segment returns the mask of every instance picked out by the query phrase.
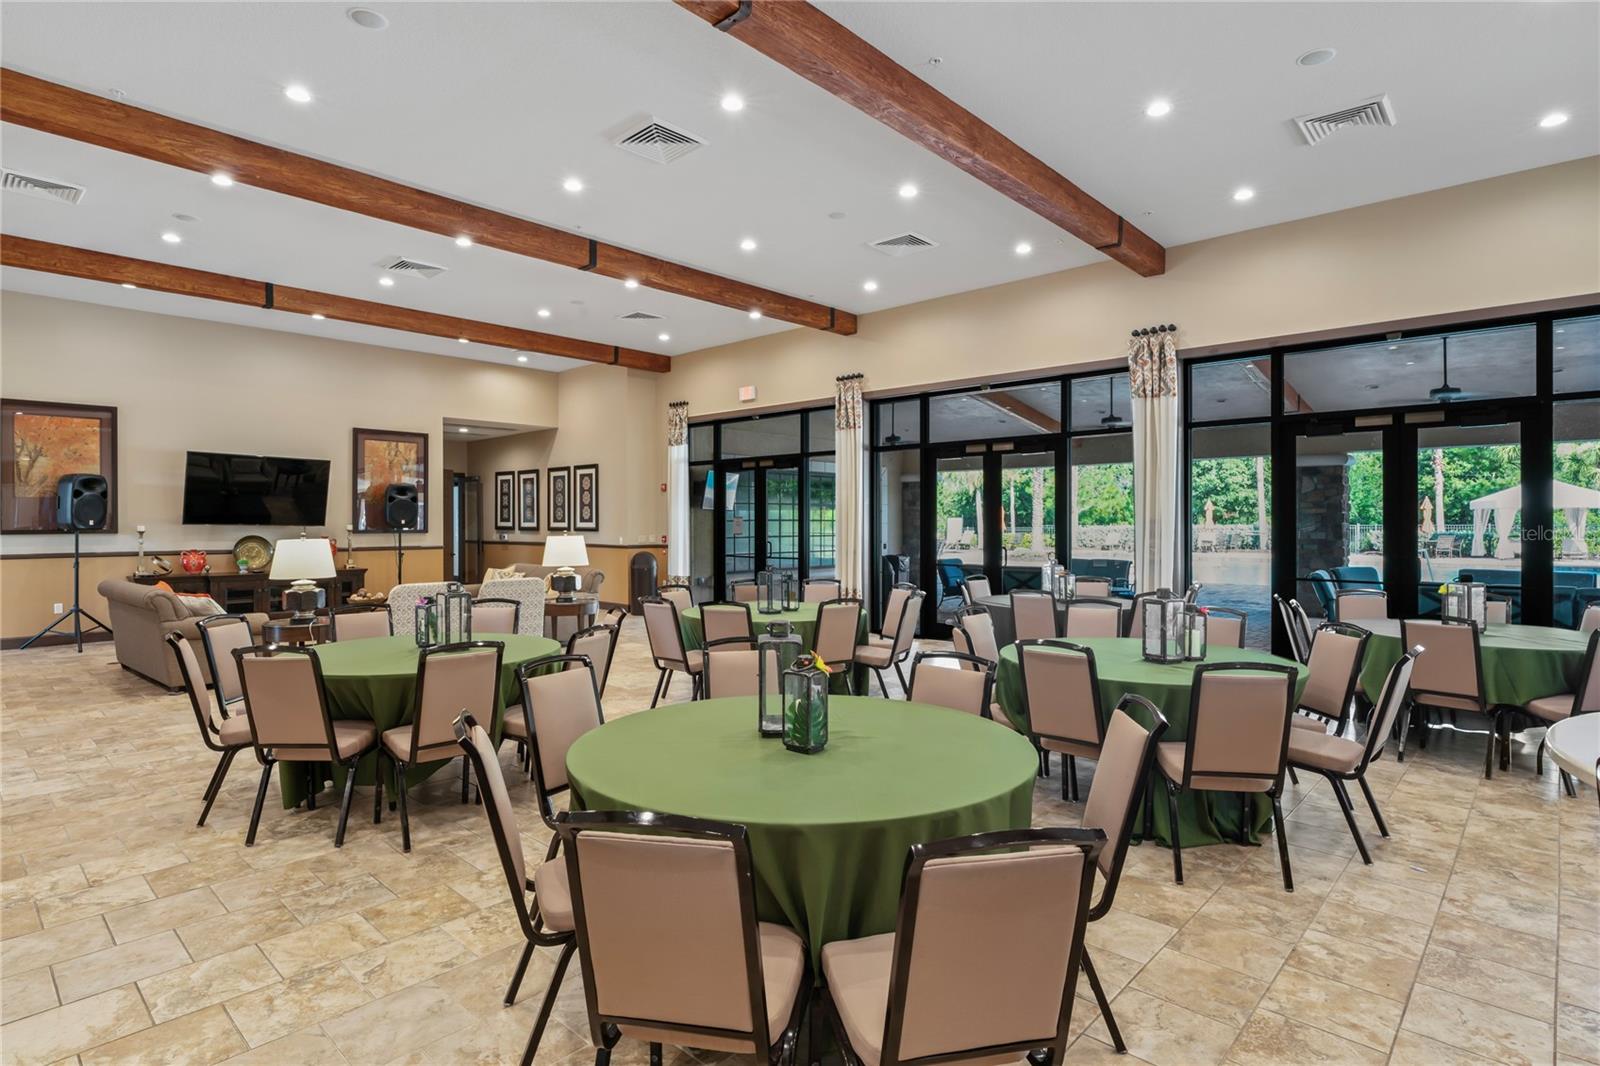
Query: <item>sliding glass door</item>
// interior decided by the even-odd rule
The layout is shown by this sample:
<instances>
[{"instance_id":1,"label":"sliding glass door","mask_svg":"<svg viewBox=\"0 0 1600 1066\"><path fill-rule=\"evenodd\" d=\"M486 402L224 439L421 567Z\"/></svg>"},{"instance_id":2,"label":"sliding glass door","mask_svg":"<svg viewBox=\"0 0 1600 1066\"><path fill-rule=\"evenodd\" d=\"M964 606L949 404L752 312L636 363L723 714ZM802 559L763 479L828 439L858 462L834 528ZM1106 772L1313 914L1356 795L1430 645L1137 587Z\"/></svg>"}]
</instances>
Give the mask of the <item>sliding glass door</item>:
<instances>
[{"instance_id":1,"label":"sliding glass door","mask_svg":"<svg viewBox=\"0 0 1600 1066\"><path fill-rule=\"evenodd\" d=\"M794 575L800 575L800 466L768 460L745 462L722 472L723 510L723 555L726 578L721 598L731 599L733 584L753 580L758 572L767 569L781 570Z\"/></svg>"}]
</instances>

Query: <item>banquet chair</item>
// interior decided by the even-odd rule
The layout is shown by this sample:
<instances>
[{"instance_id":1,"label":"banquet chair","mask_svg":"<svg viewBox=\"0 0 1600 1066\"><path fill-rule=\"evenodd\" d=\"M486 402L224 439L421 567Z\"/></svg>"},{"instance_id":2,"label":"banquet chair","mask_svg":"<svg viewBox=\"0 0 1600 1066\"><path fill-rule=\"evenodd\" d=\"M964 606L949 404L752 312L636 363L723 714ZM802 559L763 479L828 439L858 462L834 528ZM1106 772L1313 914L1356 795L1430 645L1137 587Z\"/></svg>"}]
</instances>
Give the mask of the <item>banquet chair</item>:
<instances>
[{"instance_id":1,"label":"banquet chair","mask_svg":"<svg viewBox=\"0 0 1600 1066\"><path fill-rule=\"evenodd\" d=\"M568 656L587 656L591 661L598 676L598 692L603 698L620 634L619 626L612 623L592 625L577 632L567 640L565 651Z\"/></svg>"},{"instance_id":2,"label":"banquet chair","mask_svg":"<svg viewBox=\"0 0 1600 1066\"><path fill-rule=\"evenodd\" d=\"M1485 612L1485 625L1510 625L1512 601L1508 596L1492 595L1486 595Z\"/></svg>"},{"instance_id":3,"label":"banquet chair","mask_svg":"<svg viewBox=\"0 0 1600 1066\"><path fill-rule=\"evenodd\" d=\"M1348 721L1371 633L1355 624L1329 622L1319 627L1313 637L1309 654L1305 663L1307 680L1299 702L1298 713L1291 723L1296 729L1327 733L1331 723L1335 735L1342 733Z\"/></svg>"},{"instance_id":4,"label":"banquet chair","mask_svg":"<svg viewBox=\"0 0 1600 1066\"><path fill-rule=\"evenodd\" d=\"M173 649L202 739L208 749L218 753L220 757L203 797L204 805L196 826L203 826L234 759L240 750L250 747L252 743L248 716L242 712L229 717L220 705L215 715L192 644L178 632L171 632L164 638ZM242 625L243 631L248 634L248 625ZM227 661L236 667L231 655Z\"/></svg>"},{"instance_id":5,"label":"banquet chair","mask_svg":"<svg viewBox=\"0 0 1600 1066\"><path fill-rule=\"evenodd\" d=\"M1077 577L1075 581L1075 597L1110 597L1112 589L1112 583L1110 579L1091 577Z\"/></svg>"},{"instance_id":6,"label":"banquet chair","mask_svg":"<svg viewBox=\"0 0 1600 1066\"><path fill-rule=\"evenodd\" d=\"M1013 620L1013 631L1016 640L1046 639L1060 636L1058 625L1057 605L1052 593L1040 591L1014 590L1009 594Z\"/></svg>"},{"instance_id":7,"label":"banquet chair","mask_svg":"<svg viewBox=\"0 0 1600 1066\"><path fill-rule=\"evenodd\" d=\"M759 670L760 651L738 638L726 638L708 644L702 681L702 694L705 699L733 697L757 697L760 691Z\"/></svg>"},{"instance_id":8,"label":"banquet chair","mask_svg":"<svg viewBox=\"0 0 1600 1066\"><path fill-rule=\"evenodd\" d=\"M1418 744L1425 749L1427 742L1426 712L1431 709L1449 712L1469 711L1484 715L1491 721L1485 759L1485 778L1492 778L1493 763L1503 724L1503 709L1490 707L1485 696L1479 631L1475 623L1450 623L1407 619L1401 622L1403 648L1423 647L1414 663L1411 681L1413 721L1421 725ZM1503 766L1508 765L1509 738L1502 755Z\"/></svg>"},{"instance_id":9,"label":"banquet chair","mask_svg":"<svg viewBox=\"0 0 1600 1066\"><path fill-rule=\"evenodd\" d=\"M1001 831L911 846L894 932L825 944L822 951L826 1008L846 1066L891 1066L915 1062L1060 1062L1068 1042L1094 871L1106 837L1099 829L1044 828ZM975 1009L975 990L981 990L982 1009Z\"/></svg>"},{"instance_id":10,"label":"banquet chair","mask_svg":"<svg viewBox=\"0 0 1600 1066\"><path fill-rule=\"evenodd\" d=\"M1285 772L1297 669L1291 666L1248 662L1205 663L1194 669L1186 740L1159 743L1155 762L1167 785L1175 884L1183 883L1178 801L1179 790L1266 794L1271 801L1285 890L1293 892L1293 879L1280 799Z\"/></svg>"},{"instance_id":11,"label":"banquet chair","mask_svg":"<svg viewBox=\"0 0 1600 1066\"><path fill-rule=\"evenodd\" d=\"M521 1061L524 1066L531 1063L548 1023L563 977L576 947L571 900L565 865L557 856L559 839L553 835L544 859L531 878L527 876L525 856L511 798L506 787L494 742L469 712L458 717L451 727L465 759L472 767L480 794L487 797L484 807L512 901L526 943L503 1000L511 1007L536 947L557 947L561 950ZM553 818L545 816L546 824L553 824ZM541 816L546 812L541 801Z\"/></svg>"},{"instance_id":12,"label":"banquet chair","mask_svg":"<svg viewBox=\"0 0 1600 1066\"><path fill-rule=\"evenodd\" d=\"M838 598L819 604L813 643L814 653L832 669L843 669L847 690L854 695L854 671L858 634L860 630L862 607L861 600L853 598Z\"/></svg>"},{"instance_id":13,"label":"banquet chair","mask_svg":"<svg viewBox=\"0 0 1600 1066\"><path fill-rule=\"evenodd\" d=\"M708 647L713 643L721 644L735 639L742 640L747 648L754 648L755 630L752 611L748 602L717 601L703 604L700 608L703 642Z\"/></svg>"},{"instance_id":14,"label":"banquet chair","mask_svg":"<svg viewBox=\"0 0 1600 1066\"><path fill-rule=\"evenodd\" d=\"M903 610L911 594L917 590L914 585L907 583L900 583L893 586L889 591L885 601L883 620L877 635L886 640L892 640L898 629Z\"/></svg>"},{"instance_id":15,"label":"banquet chair","mask_svg":"<svg viewBox=\"0 0 1600 1066\"><path fill-rule=\"evenodd\" d=\"M363 639L394 636L389 604L374 604L370 605L353 605L334 608L329 615L332 641Z\"/></svg>"},{"instance_id":16,"label":"banquet chair","mask_svg":"<svg viewBox=\"0 0 1600 1066\"><path fill-rule=\"evenodd\" d=\"M1422 649L1415 647L1401 656L1387 674L1378 703L1368 723L1368 732L1364 742L1318 731L1290 730L1288 757L1291 766L1322 774L1329 782L1347 822L1364 864L1371 865L1372 860L1354 817L1354 806L1345 783L1354 779L1359 785L1382 836L1387 838L1389 833L1365 774L1368 764L1380 755L1406 701L1415 661Z\"/></svg>"},{"instance_id":17,"label":"banquet chair","mask_svg":"<svg viewBox=\"0 0 1600 1066\"><path fill-rule=\"evenodd\" d=\"M481 721L493 722L498 701L504 645L499 641L472 641L420 649L410 722L382 731L381 752L389 761L395 793L401 821L403 852L411 851L406 772L409 768L455 758L457 745L451 722L465 710ZM379 760L375 822L380 821L383 784L382 759Z\"/></svg>"},{"instance_id":18,"label":"banquet chair","mask_svg":"<svg viewBox=\"0 0 1600 1066\"><path fill-rule=\"evenodd\" d=\"M1576 691L1537 698L1522 705L1521 711L1546 726L1576 715L1600 712L1600 629L1590 632L1582 668L1579 673ZM1572 777L1564 770L1559 770L1560 778L1568 796L1575 795ZM1541 739L1536 755L1536 771L1542 777L1545 740Z\"/></svg>"},{"instance_id":19,"label":"banquet chair","mask_svg":"<svg viewBox=\"0 0 1600 1066\"><path fill-rule=\"evenodd\" d=\"M978 657L958 652L921 652L913 660L908 700L962 711L986 718L990 717L990 698L993 688L995 665ZM934 664L924 669L924 664L930 661Z\"/></svg>"},{"instance_id":20,"label":"banquet chair","mask_svg":"<svg viewBox=\"0 0 1600 1066\"><path fill-rule=\"evenodd\" d=\"M1313 628L1308 613L1302 604L1295 598L1290 598L1288 603L1299 637L1300 643L1308 656L1312 638Z\"/></svg>"},{"instance_id":21,"label":"banquet chair","mask_svg":"<svg viewBox=\"0 0 1600 1066\"><path fill-rule=\"evenodd\" d=\"M320 662L313 648L258 645L232 651L241 676L252 741L262 773L245 844L254 844L273 767L281 762L305 768L309 784L308 809L313 808L320 781L319 763L336 763L345 769L345 785L334 845L342 848L359 760L378 745L378 729L372 721L359 719L333 721L329 714ZM381 784L374 804L381 805Z\"/></svg>"},{"instance_id":22,"label":"banquet chair","mask_svg":"<svg viewBox=\"0 0 1600 1066\"><path fill-rule=\"evenodd\" d=\"M657 587L656 596L673 604L680 613L694 606L692 590L687 585L679 584L668 584Z\"/></svg>"},{"instance_id":23,"label":"banquet chair","mask_svg":"<svg viewBox=\"0 0 1600 1066\"><path fill-rule=\"evenodd\" d=\"M802 602L811 603L821 603L837 599L842 596L842 585L837 579L807 579L802 585Z\"/></svg>"},{"instance_id":24,"label":"banquet chair","mask_svg":"<svg viewBox=\"0 0 1600 1066\"><path fill-rule=\"evenodd\" d=\"M678 609L674 602L658 597L646 597L641 602L652 661L659 674L650 705L652 709L666 696L674 672L683 672L691 679L691 699L698 694L704 658L704 651L685 649Z\"/></svg>"},{"instance_id":25,"label":"banquet chair","mask_svg":"<svg viewBox=\"0 0 1600 1066\"><path fill-rule=\"evenodd\" d=\"M1127 613L1127 619L1124 629L1123 635L1132 638L1142 638L1144 630L1143 601L1163 596L1171 598L1173 594L1170 590L1161 589L1154 591L1138 593L1133 596L1130 609Z\"/></svg>"},{"instance_id":26,"label":"banquet chair","mask_svg":"<svg viewBox=\"0 0 1600 1066\"><path fill-rule=\"evenodd\" d=\"M629 616L629 611L624 607L617 607L605 608L599 611L593 624L614 626L620 629Z\"/></svg>"},{"instance_id":27,"label":"banquet chair","mask_svg":"<svg viewBox=\"0 0 1600 1066\"><path fill-rule=\"evenodd\" d=\"M1247 614L1242 610L1218 606L1209 606L1204 608L1207 616L1206 633L1208 646L1235 649L1242 649L1245 645Z\"/></svg>"},{"instance_id":28,"label":"banquet chair","mask_svg":"<svg viewBox=\"0 0 1600 1066\"><path fill-rule=\"evenodd\" d=\"M754 603L758 601L760 597L759 584L755 580L734 581L730 585L730 591L734 602Z\"/></svg>"},{"instance_id":29,"label":"banquet chair","mask_svg":"<svg viewBox=\"0 0 1600 1066\"><path fill-rule=\"evenodd\" d=\"M855 650L855 663L869 667L876 675L884 698L889 697L883 671L892 667L900 680L903 693L908 687L902 664L910 657L925 594L919 590L904 590L897 587L893 592L906 592L897 613L891 616L897 621L891 638L886 624L884 635L869 636L867 644L857 646Z\"/></svg>"},{"instance_id":30,"label":"banquet chair","mask_svg":"<svg viewBox=\"0 0 1600 1066\"><path fill-rule=\"evenodd\" d=\"M1308 664L1310 652L1309 642L1291 605L1294 601L1285 599L1274 592L1273 602L1281 624L1288 639L1292 655L1301 664Z\"/></svg>"},{"instance_id":31,"label":"banquet chair","mask_svg":"<svg viewBox=\"0 0 1600 1066\"><path fill-rule=\"evenodd\" d=\"M968 606L974 604L979 600L989 598L992 594L990 583L987 576L979 575L968 575L961 588L962 595Z\"/></svg>"},{"instance_id":32,"label":"banquet chair","mask_svg":"<svg viewBox=\"0 0 1600 1066\"><path fill-rule=\"evenodd\" d=\"M1089 647L1058 639L1017 641L1022 702L1031 738L1044 753L1059 752L1062 764L1062 800L1074 801L1080 798L1075 765L1077 756L1099 760L1104 737L1104 722L1094 653Z\"/></svg>"},{"instance_id":33,"label":"banquet chair","mask_svg":"<svg viewBox=\"0 0 1600 1066\"><path fill-rule=\"evenodd\" d=\"M1106 845L1098 854L1096 864L1102 883L1098 899L1091 903L1087 921L1093 922L1106 916L1113 906L1134 824L1155 758L1156 747L1169 724L1156 706L1146 698L1129 693L1120 700L1109 717L1099 760L1080 822L1081 827L1101 830L1106 836ZM1083 970L1118 1054L1127 1050L1085 945L1083 957ZM1135 710L1151 723L1148 727L1132 715Z\"/></svg>"},{"instance_id":34,"label":"banquet chair","mask_svg":"<svg viewBox=\"0 0 1600 1066\"><path fill-rule=\"evenodd\" d=\"M649 812L587 811L564 814L557 824L570 882L590 1031L598 1066L605 1066L621 1037L648 1041L651 1063L660 1066L664 1042L735 1054L756 1054L772 1064L792 1063L813 985L806 942L786 925L757 921L754 877L747 832L744 826Z\"/></svg>"},{"instance_id":35,"label":"banquet chair","mask_svg":"<svg viewBox=\"0 0 1600 1066\"><path fill-rule=\"evenodd\" d=\"M1388 617L1387 597L1383 591L1372 589L1340 589L1335 596L1335 619L1341 621L1372 620L1384 619Z\"/></svg>"},{"instance_id":36,"label":"banquet chair","mask_svg":"<svg viewBox=\"0 0 1600 1066\"><path fill-rule=\"evenodd\" d=\"M197 620L197 628L217 700L217 711L222 719L244 711L242 686L237 663L232 653L235 648L248 647L254 642L248 621L240 615L218 614ZM197 672L196 678L204 687L204 677Z\"/></svg>"},{"instance_id":37,"label":"banquet chair","mask_svg":"<svg viewBox=\"0 0 1600 1066\"><path fill-rule=\"evenodd\" d=\"M1115 599L1077 596L1063 604L1064 623L1061 635L1071 638L1109 637L1113 638L1121 636L1122 626L1121 604Z\"/></svg>"},{"instance_id":38,"label":"banquet chair","mask_svg":"<svg viewBox=\"0 0 1600 1066\"><path fill-rule=\"evenodd\" d=\"M956 624L952 631L952 643L955 650L989 663L998 671L1000 654L991 616L984 605L969 605L956 613ZM989 718L1009 728L1015 728L1010 718L997 701L990 701Z\"/></svg>"},{"instance_id":39,"label":"banquet chair","mask_svg":"<svg viewBox=\"0 0 1600 1066\"><path fill-rule=\"evenodd\" d=\"M1586 607L1579 626L1579 633L1589 633L1600 629L1600 604L1593 604Z\"/></svg>"},{"instance_id":40,"label":"banquet chair","mask_svg":"<svg viewBox=\"0 0 1600 1066\"><path fill-rule=\"evenodd\" d=\"M471 610L471 633L475 638L482 635L513 635L519 632L520 611L521 605L519 601L501 598L481 598L474 601Z\"/></svg>"}]
</instances>

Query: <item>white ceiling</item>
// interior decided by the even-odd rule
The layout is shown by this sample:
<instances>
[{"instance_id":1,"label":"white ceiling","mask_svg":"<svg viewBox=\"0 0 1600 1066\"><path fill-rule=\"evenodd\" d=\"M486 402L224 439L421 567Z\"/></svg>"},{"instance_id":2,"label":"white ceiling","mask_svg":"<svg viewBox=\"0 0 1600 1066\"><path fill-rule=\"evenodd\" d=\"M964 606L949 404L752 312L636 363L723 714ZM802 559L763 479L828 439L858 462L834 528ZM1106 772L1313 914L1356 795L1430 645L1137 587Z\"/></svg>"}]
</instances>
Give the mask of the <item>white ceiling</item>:
<instances>
[{"instance_id":1,"label":"white ceiling","mask_svg":"<svg viewBox=\"0 0 1600 1066\"><path fill-rule=\"evenodd\" d=\"M12 68L318 157L859 313L1097 262L1099 255L989 188L665 0L630 3L373 3L392 23L382 32L356 28L342 3L12 3L0 8L0 59ZM1595 94L1600 7L1590 4L1246 4L822 3L827 11L1169 245L1600 153ZM0 134L4 166L89 187L77 208L7 194L4 232L675 355L792 326L570 270L245 187L216 189L203 176L7 125ZM4 287L509 363L506 351L7 269ZM1401 123L1394 129L1344 131L1314 149L1299 145L1288 119L1352 103L1387 91ZM609 140L631 121L652 115L700 135L708 145L666 167L618 151ZM377 259L398 253L447 266L444 276L378 288ZM942 246L896 260L864 244L912 229ZM1302 69L1293 58L1320 45L1340 50L1333 64ZM316 101L294 106L281 93L290 81L310 86ZM1559 107L1573 114L1564 128L1538 130L1537 117ZM1157 94L1173 100L1172 115L1152 121L1141 110ZM527 365L560 370L581 363L535 355ZM635 309L665 315L659 324L618 321ZM737 115L717 105L729 89L748 101ZM1246 206L1229 198L1240 183L1259 191ZM560 189L569 174L587 183L579 196ZM922 189L912 202L895 195L905 180ZM1036 250L1024 260L1011 252L1025 238ZM158 240L170 228L186 237L175 247Z\"/></svg>"}]
</instances>

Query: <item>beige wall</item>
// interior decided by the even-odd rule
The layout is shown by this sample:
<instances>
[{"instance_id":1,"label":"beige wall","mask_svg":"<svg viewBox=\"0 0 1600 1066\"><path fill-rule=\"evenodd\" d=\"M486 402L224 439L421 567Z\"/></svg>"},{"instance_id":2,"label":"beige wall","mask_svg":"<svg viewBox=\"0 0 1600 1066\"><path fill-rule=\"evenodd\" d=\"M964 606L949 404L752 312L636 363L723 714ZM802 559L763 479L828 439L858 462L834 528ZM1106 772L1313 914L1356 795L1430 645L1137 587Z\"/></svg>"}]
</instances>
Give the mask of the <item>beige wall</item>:
<instances>
[{"instance_id":1,"label":"beige wall","mask_svg":"<svg viewBox=\"0 0 1600 1066\"><path fill-rule=\"evenodd\" d=\"M871 392L1112 361L1124 356L1129 330L1158 323L1178 323L1181 347L1198 347L1600 292L1600 157L1587 159L1172 248L1164 276L1147 279L1109 262L863 316L854 338L799 329L675 358L660 401L689 400L691 417L739 411L737 387L753 383L760 407L832 400L835 375L861 371Z\"/></svg>"},{"instance_id":2,"label":"beige wall","mask_svg":"<svg viewBox=\"0 0 1600 1066\"><path fill-rule=\"evenodd\" d=\"M406 553L407 580L436 578L441 571L442 509L446 504L444 418L538 426L556 425L560 375L247 327L139 312L9 292L0 297L0 338L5 396L111 405L118 407L118 533L85 537L83 549L91 553L133 552L136 524L148 526L147 549L169 556L193 546L226 558L233 543L247 532L279 537L296 530L181 525L183 455L190 449L326 458L331 460L328 523L310 533L343 536L350 515L352 427L421 431L429 435L429 528ZM53 534L6 537L0 567L0 636L25 636L47 623L53 603L70 601L70 560L17 557L71 551L71 537ZM387 535L357 536L358 560L370 567L369 584L385 590L393 581L394 562ZM132 572L132 559L125 555L84 560L85 607L103 616L104 604L92 591L102 577Z\"/></svg>"}]
</instances>

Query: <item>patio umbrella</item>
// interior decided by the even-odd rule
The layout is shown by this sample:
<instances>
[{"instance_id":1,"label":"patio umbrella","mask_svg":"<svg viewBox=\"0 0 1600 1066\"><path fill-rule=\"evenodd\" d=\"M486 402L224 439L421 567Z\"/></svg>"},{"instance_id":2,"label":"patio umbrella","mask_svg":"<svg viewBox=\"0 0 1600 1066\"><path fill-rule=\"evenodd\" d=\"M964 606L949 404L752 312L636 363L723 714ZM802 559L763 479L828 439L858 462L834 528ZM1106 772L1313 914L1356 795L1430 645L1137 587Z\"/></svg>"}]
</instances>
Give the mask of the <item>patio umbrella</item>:
<instances>
[{"instance_id":1,"label":"patio umbrella","mask_svg":"<svg viewBox=\"0 0 1600 1066\"><path fill-rule=\"evenodd\" d=\"M1206 527L1215 525L1214 512L1214 503L1210 500L1206 500L1204 507L1204 516L1203 523Z\"/></svg>"},{"instance_id":2,"label":"patio umbrella","mask_svg":"<svg viewBox=\"0 0 1600 1066\"><path fill-rule=\"evenodd\" d=\"M1433 502L1425 496L1421 502L1421 519L1420 530L1424 536L1431 536L1436 530L1433 519Z\"/></svg>"}]
</instances>

